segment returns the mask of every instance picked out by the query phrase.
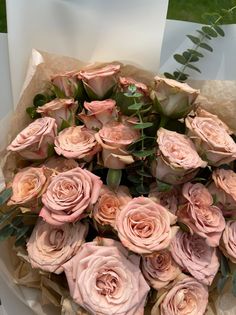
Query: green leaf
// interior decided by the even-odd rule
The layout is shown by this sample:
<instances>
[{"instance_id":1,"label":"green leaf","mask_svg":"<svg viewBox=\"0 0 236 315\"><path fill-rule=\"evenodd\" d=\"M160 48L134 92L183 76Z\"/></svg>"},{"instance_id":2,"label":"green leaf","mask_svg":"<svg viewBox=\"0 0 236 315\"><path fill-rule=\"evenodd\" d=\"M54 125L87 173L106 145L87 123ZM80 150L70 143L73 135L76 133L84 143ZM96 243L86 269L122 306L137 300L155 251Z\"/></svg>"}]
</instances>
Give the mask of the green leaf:
<instances>
[{"instance_id":1,"label":"green leaf","mask_svg":"<svg viewBox=\"0 0 236 315\"><path fill-rule=\"evenodd\" d=\"M190 53L186 51L183 53L183 54L187 61L188 59L188 62L195 62L199 61L199 57L195 55L193 55Z\"/></svg>"},{"instance_id":2,"label":"green leaf","mask_svg":"<svg viewBox=\"0 0 236 315\"><path fill-rule=\"evenodd\" d=\"M33 100L33 105L36 107L42 106L48 102L48 98L44 95L42 94L39 94L35 95L35 96Z\"/></svg>"},{"instance_id":3,"label":"green leaf","mask_svg":"<svg viewBox=\"0 0 236 315\"><path fill-rule=\"evenodd\" d=\"M169 79L175 79L175 76L167 72L164 72L164 76Z\"/></svg>"},{"instance_id":4,"label":"green leaf","mask_svg":"<svg viewBox=\"0 0 236 315\"><path fill-rule=\"evenodd\" d=\"M207 44L205 43L200 43L200 45L199 46L204 49L209 50L207 51L213 52L213 48Z\"/></svg>"},{"instance_id":5,"label":"green leaf","mask_svg":"<svg viewBox=\"0 0 236 315\"><path fill-rule=\"evenodd\" d=\"M199 33L206 38L210 40L212 39L209 35L200 30L197 30L198 34Z\"/></svg>"},{"instance_id":6,"label":"green leaf","mask_svg":"<svg viewBox=\"0 0 236 315\"><path fill-rule=\"evenodd\" d=\"M176 80L185 81L186 81L189 75L181 72L180 71L176 71L174 72L175 78Z\"/></svg>"},{"instance_id":7,"label":"green leaf","mask_svg":"<svg viewBox=\"0 0 236 315\"><path fill-rule=\"evenodd\" d=\"M14 217L11 222L13 226L14 225L15 227L18 226L22 224L22 217L18 216L16 217Z\"/></svg>"},{"instance_id":8,"label":"green leaf","mask_svg":"<svg viewBox=\"0 0 236 315\"><path fill-rule=\"evenodd\" d=\"M117 190L120 184L122 176L122 170L120 169L111 169L111 167L108 171L106 181L108 186L113 190Z\"/></svg>"},{"instance_id":9,"label":"green leaf","mask_svg":"<svg viewBox=\"0 0 236 315\"><path fill-rule=\"evenodd\" d=\"M170 184L165 183L158 180L157 181L157 187L159 192L165 192L169 191L172 187L172 185Z\"/></svg>"},{"instance_id":10,"label":"green leaf","mask_svg":"<svg viewBox=\"0 0 236 315\"><path fill-rule=\"evenodd\" d=\"M212 28L208 26L203 26L202 29L203 32L209 36L213 37L217 37L218 36L216 31Z\"/></svg>"},{"instance_id":11,"label":"green leaf","mask_svg":"<svg viewBox=\"0 0 236 315\"><path fill-rule=\"evenodd\" d=\"M51 156L55 155L54 144L48 144L47 157L53 157Z\"/></svg>"},{"instance_id":12,"label":"green leaf","mask_svg":"<svg viewBox=\"0 0 236 315\"><path fill-rule=\"evenodd\" d=\"M152 175L149 173L143 170L136 170L136 173L144 177L152 178Z\"/></svg>"},{"instance_id":13,"label":"green leaf","mask_svg":"<svg viewBox=\"0 0 236 315\"><path fill-rule=\"evenodd\" d=\"M225 35L225 34L222 28L217 25L215 25L213 26L215 30L220 36L224 37Z\"/></svg>"},{"instance_id":14,"label":"green leaf","mask_svg":"<svg viewBox=\"0 0 236 315\"><path fill-rule=\"evenodd\" d=\"M132 84L128 86L128 91L132 94L134 94L136 92L137 88L135 84Z\"/></svg>"},{"instance_id":15,"label":"green leaf","mask_svg":"<svg viewBox=\"0 0 236 315\"><path fill-rule=\"evenodd\" d=\"M16 237L16 241L20 239L24 236L25 236L25 235L29 230L30 228L31 227L26 225L22 227L17 230Z\"/></svg>"},{"instance_id":16,"label":"green leaf","mask_svg":"<svg viewBox=\"0 0 236 315\"><path fill-rule=\"evenodd\" d=\"M188 49L189 52L193 55L197 56L201 58L202 57L203 57L205 56L201 53L197 51L192 49Z\"/></svg>"},{"instance_id":17,"label":"green leaf","mask_svg":"<svg viewBox=\"0 0 236 315\"><path fill-rule=\"evenodd\" d=\"M142 185L137 185L135 188L140 195L148 194L150 190L149 187Z\"/></svg>"},{"instance_id":18,"label":"green leaf","mask_svg":"<svg viewBox=\"0 0 236 315\"><path fill-rule=\"evenodd\" d=\"M5 226L1 229L0 230L0 241L2 241L8 238L13 235L15 230L13 226L14 225L9 224Z\"/></svg>"},{"instance_id":19,"label":"green leaf","mask_svg":"<svg viewBox=\"0 0 236 315\"><path fill-rule=\"evenodd\" d=\"M230 273L230 269L227 258L222 254L221 253L220 262L220 268L221 274L225 277L229 275Z\"/></svg>"},{"instance_id":20,"label":"green leaf","mask_svg":"<svg viewBox=\"0 0 236 315\"><path fill-rule=\"evenodd\" d=\"M155 149L149 149L151 150L136 151L132 152L132 154L136 157L142 158L147 157L151 155L155 152Z\"/></svg>"},{"instance_id":21,"label":"green leaf","mask_svg":"<svg viewBox=\"0 0 236 315\"><path fill-rule=\"evenodd\" d=\"M144 103L136 103L134 104L133 104L129 106L128 107L129 110L140 110L142 108L143 104Z\"/></svg>"},{"instance_id":22,"label":"green leaf","mask_svg":"<svg viewBox=\"0 0 236 315\"><path fill-rule=\"evenodd\" d=\"M197 67L190 64L188 64L185 66L196 71L200 73L201 73L200 69L197 68Z\"/></svg>"},{"instance_id":23,"label":"green leaf","mask_svg":"<svg viewBox=\"0 0 236 315\"><path fill-rule=\"evenodd\" d=\"M181 64L185 65L187 61L184 56L179 54L176 54L173 56L176 61Z\"/></svg>"},{"instance_id":24,"label":"green leaf","mask_svg":"<svg viewBox=\"0 0 236 315\"><path fill-rule=\"evenodd\" d=\"M218 293L221 293L227 281L228 277L223 277L225 276L221 277L220 277L217 283L217 289Z\"/></svg>"},{"instance_id":25,"label":"green leaf","mask_svg":"<svg viewBox=\"0 0 236 315\"><path fill-rule=\"evenodd\" d=\"M12 188L8 188L6 189L0 193L0 205L2 205L6 203L11 196L12 194Z\"/></svg>"},{"instance_id":26,"label":"green leaf","mask_svg":"<svg viewBox=\"0 0 236 315\"><path fill-rule=\"evenodd\" d=\"M67 128L71 127L70 123L67 121L63 119L61 125L59 129L59 131L61 131Z\"/></svg>"},{"instance_id":27,"label":"green leaf","mask_svg":"<svg viewBox=\"0 0 236 315\"><path fill-rule=\"evenodd\" d=\"M40 118L42 116L38 113L37 112L36 110L38 109L34 106L30 107L27 107L26 110L27 113L30 117L32 119Z\"/></svg>"},{"instance_id":28,"label":"green leaf","mask_svg":"<svg viewBox=\"0 0 236 315\"><path fill-rule=\"evenodd\" d=\"M134 129L143 129L148 128L154 125L153 124L152 122L145 122L143 123L138 123L133 126Z\"/></svg>"},{"instance_id":29,"label":"green leaf","mask_svg":"<svg viewBox=\"0 0 236 315\"><path fill-rule=\"evenodd\" d=\"M127 178L130 182L135 183L135 184L140 183L140 177L135 175L128 175Z\"/></svg>"},{"instance_id":30,"label":"green leaf","mask_svg":"<svg viewBox=\"0 0 236 315\"><path fill-rule=\"evenodd\" d=\"M197 45L200 44L200 39L198 37L191 35L186 35L193 43Z\"/></svg>"},{"instance_id":31,"label":"green leaf","mask_svg":"<svg viewBox=\"0 0 236 315\"><path fill-rule=\"evenodd\" d=\"M232 292L235 297L236 297L236 272L234 272L232 278Z\"/></svg>"},{"instance_id":32,"label":"green leaf","mask_svg":"<svg viewBox=\"0 0 236 315\"><path fill-rule=\"evenodd\" d=\"M1 214L0 219L0 225L4 224L5 222L9 220L12 215L13 215L15 211L17 211L14 207L12 210L3 214Z\"/></svg>"},{"instance_id":33,"label":"green leaf","mask_svg":"<svg viewBox=\"0 0 236 315\"><path fill-rule=\"evenodd\" d=\"M53 91L57 98L61 98L62 99L66 98L66 96L64 92L57 86L56 85L52 85L52 91Z\"/></svg>"},{"instance_id":34,"label":"green leaf","mask_svg":"<svg viewBox=\"0 0 236 315\"><path fill-rule=\"evenodd\" d=\"M188 226L182 222L178 222L178 224L182 231L189 233L190 231Z\"/></svg>"}]
</instances>

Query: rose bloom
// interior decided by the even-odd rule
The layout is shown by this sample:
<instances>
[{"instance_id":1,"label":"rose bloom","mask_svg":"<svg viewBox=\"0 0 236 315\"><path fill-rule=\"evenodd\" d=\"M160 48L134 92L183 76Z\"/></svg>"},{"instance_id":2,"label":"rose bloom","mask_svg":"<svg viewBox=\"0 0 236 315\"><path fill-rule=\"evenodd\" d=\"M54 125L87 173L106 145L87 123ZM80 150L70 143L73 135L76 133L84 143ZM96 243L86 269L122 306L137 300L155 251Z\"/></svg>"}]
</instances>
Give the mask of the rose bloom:
<instances>
[{"instance_id":1,"label":"rose bloom","mask_svg":"<svg viewBox=\"0 0 236 315\"><path fill-rule=\"evenodd\" d=\"M178 281L176 281L172 288L166 292L161 294L158 300L154 306L152 310L151 315L204 315L207 307L208 301L208 290L206 286L200 283L191 277L184 276Z\"/></svg>"},{"instance_id":2,"label":"rose bloom","mask_svg":"<svg viewBox=\"0 0 236 315\"><path fill-rule=\"evenodd\" d=\"M132 78L128 77L119 77L119 84L123 92L127 92L130 85L134 85L136 88L138 93L142 94L144 95L148 93L148 87L143 83L137 81Z\"/></svg>"},{"instance_id":3,"label":"rose bloom","mask_svg":"<svg viewBox=\"0 0 236 315\"><path fill-rule=\"evenodd\" d=\"M51 82L61 90L65 95L67 97L75 98L78 90L78 85L80 81L78 76L79 72L80 71L71 71L60 74L57 74L52 77Z\"/></svg>"},{"instance_id":4,"label":"rose bloom","mask_svg":"<svg viewBox=\"0 0 236 315\"><path fill-rule=\"evenodd\" d=\"M236 173L231 170L227 170L222 168L220 169L213 170L212 177L217 188L225 195L225 199L226 203L231 204L236 208ZM223 198L220 200L223 201Z\"/></svg>"},{"instance_id":5,"label":"rose bloom","mask_svg":"<svg viewBox=\"0 0 236 315\"><path fill-rule=\"evenodd\" d=\"M28 204L34 202L36 202L39 197L43 194L47 187L49 183L50 177L52 173L50 170L43 166L38 168L34 167L28 167L21 170L16 174L13 180L12 185L12 195L9 201L8 200L8 205L15 205Z\"/></svg>"},{"instance_id":6,"label":"rose bloom","mask_svg":"<svg viewBox=\"0 0 236 315\"><path fill-rule=\"evenodd\" d=\"M59 274L63 272L62 265L73 257L78 251L81 245L85 242L85 238L88 230L88 226L81 223L71 224L67 223L59 227L51 225L45 222L40 220L36 225L27 244L27 250L30 263L33 268L38 268L42 270Z\"/></svg>"},{"instance_id":7,"label":"rose bloom","mask_svg":"<svg viewBox=\"0 0 236 315\"><path fill-rule=\"evenodd\" d=\"M129 191L128 187L124 186L119 186L116 192L110 190L107 186L103 185L102 189L100 191L100 195L94 207L93 213L93 217L99 224L104 225L110 225L114 227L115 225L115 221L117 213L132 199L130 194Z\"/></svg>"},{"instance_id":8,"label":"rose bloom","mask_svg":"<svg viewBox=\"0 0 236 315\"><path fill-rule=\"evenodd\" d=\"M55 99L45 104L44 105L37 108L37 112L41 114L43 118L44 117L47 116L51 117L55 119L58 127L60 127L63 121L63 120L67 121L71 124L74 124L75 117L75 113L78 106L78 103L76 102L72 99Z\"/></svg>"},{"instance_id":9,"label":"rose bloom","mask_svg":"<svg viewBox=\"0 0 236 315\"><path fill-rule=\"evenodd\" d=\"M53 156L44 162L44 166L55 171L59 173L64 172L70 170L79 166L82 167L82 166L78 164L75 160L71 159L67 159L63 157L61 157Z\"/></svg>"},{"instance_id":10,"label":"rose bloom","mask_svg":"<svg viewBox=\"0 0 236 315\"><path fill-rule=\"evenodd\" d=\"M44 205L39 215L48 223L54 225L62 225L68 222L75 222L86 216L85 212L91 210L92 205L95 204L98 198L102 184L102 182L99 177L84 169L78 167L63 173L59 174L53 178L45 193L42 197L42 201Z\"/></svg>"},{"instance_id":11,"label":"rose bloom","mask_svg":"<svg viewBox=\"0 0 236 315\"><path fill-rule=\"evenodd\" d=\"M127 146L139 138L139 132L133 129L131 124L113 121L106 124L103 127L95 136L98 142L102 147L102 155L103 163L104 167L115 169L121 169L125 168L127 164L130 164L134 162L134 160L132 156L128 154L126 150Z\"/></svg>"},{"instance_id":12,"label":"rose bloom","mask_svg":"<svg viewBox=\"0 0 236 315\"><path fill-rule=\"evenodd\" d=\"M117 116L116 103L115 101L111 99L107 99L107 100L100 101L84 102L84 106L85 108L88 112L87 114L83 113L79 113L79 118L83 121L87 128L92 129L101 129L103 125L116 118Z\"/></svg>"},{"instance_id":13,"label":"rose bloom","mask_svg":"<svg viewBox=\"0 0 236 315\"><path fill-rule=\"evenodd\" d=\"M227 132L229 131L225 129L223 123L219 123L219 119L217 120L213 118L209 117L195 116L194 118L189 116L185 121L186 125L189 130L189 135L193 140L197 147L197 149L200 155L205 156L209 164L213 166L218 166L222 164L228 163L232 161L236 158L236 144Z\"/></svg>"},{"instance_id":14,"label":"rose bloom","mask_svg":"<svg viewBox=\"0 0 236 315\"><path fill-rule=\"evenodd\" d=\"M175 80L160 77L156 76L155 79L155 85L154 89L151 94L151 97L154 101L156 105L159 112L164 115L171 118L183 118L192 110L194 102L199 94L199 90L193 89L189 85L185 83L181 83Z\"/></svg>"},{"instance_id":15,"label":"rose bloom","mask_svg":"<svg viewBox=\"0 0 236 315\"><path fill-rule=\"evenodd\" d=\"M174 234L176 231L177 227L172 227L170 226L176 222L176 217L163 207L150 199L145 197L137 197L128 202L126 206L121 209L116 218L116 228L119 238L125 247L139 254L149 254L164 249L168 247Z\"/></svg>"},{"instance_id":16,"label":"rose bloom","mask_svg":"<svg viewBox=\"0 0 236 315\"><path fill-rule=\"evenodd\" d=\"M186 136L173 131L170 131L163 128L160 128L157 133L157 141L159 148L157 155L156 163L152 166L153 176L157 177L161 181L174 185L186 182L194 178L200 167L204 167L208 164L200 158L191 140Z\"/></svg>"},{"instance_id":17,"label":"rose bloom","mask_svg":"<svg viewBox=\"0 0 236 315\"><path fill-rule=\"evenodd\" d=\"M48 146L53 144L57 131L57 126L54 118L46 117L37 119L20 132L12 142L7 148L8 151L16 152L26 159L33 160L38 160L47 158L48 154Z\"/></svg>"},{"instance_id":18,"label":"rose bloom","mask_svg":"<svg viewBox=\"0 0 236 315\"><path fill-rule=\"evenodd\" d=\"M67 158L82 159L88 162L92 160L93 157L101 148L94 136L94 132L88 129L83 126L75 126L66 128L60 132L58 136L55 139L55 150L58 155L62 155Z\"/></svg>"},{"instance_id":19,"label":"rose bloom","mask_svg":"<svg viewBox=\"0 0 236 315\"><path fill-rule=\"evenodd\" d=\"M98 99L100 100L106 98L107 95L111 94L113 89L117 83L117 75L120 69L120 65L118 64L108 64L108 65L101 67L99 67L94 69L90 69L80 70L79 74L83 82L85 90L90 97L90 99Z\"/></svg>"},{"instance_id":20,"label":"rose bloom","mask_svg":"<svg viewBox=\"0 0 236 315\"><path fill-rule=\"evenodd\" d=\"M205 207L210 206L213 204L213 200L212 196L208 190L203 184L199 183L191 184L193 183L185 183L182 188L182 194L185 200L186 201L187 201L192 205L199 207Z\"/></svg>"},{"instance_id":21,"label":"rose bloom","mask_svg":"<svg viewBox=\"0 0 236 315\"><path fill-rule=\"evenodd\" d=\"M155 253L149 256L143 256L142 261L141 268L144 276L150 286L157 290L158 290L168 285L172 281L181 273L180 269L173 259L169 250L166 249Z\"/></svg>"},{"instance_id":22,"label":"rose bloom","mask_svg":"<svg viewBox=\"0 0 236 315\"><path fill-rule=\"evenodd\" d=\"M184 272L188 272L195 278L202 283L210 286L219 268L219 260L217 254L216 248L212 247L209 247L205 241L205 239L195 234L192 235L189 233L179 230L173 239L171 243L170 250L173 257L177 264L182 267Z\"/></svg>"},{"instance_id":23,"label":"rose bloom","mask_svg":"<svg viewBox=\"0 0 236 315\"><path fill-rule=\"evenodd\" d=\"M98 238L91 242L85 243L74 257L63 266L68 282L71 295L75 301L77 303L94 315L144 315L144 307L149 288L139 268L140 258L134 254L129 255L128 251L118 242L112 239Z\"/></svg>"},{"instance_id":24,"label":"rose bloom","mask_svg":"<svg viewBox=\"0 0 236 315\"><path fill-rule=\"evenodd\" d=\"M231 220L226 222L226 226L221 239L220 248L226 257L228 257L232 263L236 264L236 221L231 221Z\"/></svg>"}]
</instances>

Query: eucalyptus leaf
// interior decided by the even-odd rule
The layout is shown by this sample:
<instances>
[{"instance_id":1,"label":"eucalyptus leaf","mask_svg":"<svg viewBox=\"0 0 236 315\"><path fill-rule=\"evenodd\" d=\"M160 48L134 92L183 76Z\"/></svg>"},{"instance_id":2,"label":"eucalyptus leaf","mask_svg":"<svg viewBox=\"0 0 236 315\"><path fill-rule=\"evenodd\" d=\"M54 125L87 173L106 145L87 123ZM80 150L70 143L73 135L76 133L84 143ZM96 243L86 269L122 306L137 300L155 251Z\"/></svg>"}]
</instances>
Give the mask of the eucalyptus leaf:
<instances>
[{"instance_id":1,"label":"eucalyptus leaf","mask_svg":"<svg viewBox=\"0 0 236 315\"><path fill-rule=\"evenodd\" d=\"M188 49L189 52L193 55L195 55L199 57L203 57L205 56L201 53L193 49Z\"/></svg>"},{"instance_id":2,"label":"eucalyptus leaf","mask_svg":"<svg viewBox=\"0 0 236 315\"><path fill-rule=\"evenodd\" d=\"M191 35L186 35L193 43L197 45L200 44L200 39L198 37Z\"/></svg>"},{"instance_id":3,"label":"eucalyptus leaf","mask_svg":"<svg viewBox=\"0 0 236 315\"><path fill-rule=\"evenodd\" d=\"M33 105L36 107L42 106L48 102L48 98L44 95L42 94L39 94L35 95L35 96L33 100Z\"/></svg>"},{"instance_id":4,"label":"eucalyptus leaf","mask_svg":"<svg viewBox=\"0 0 236 315\"><path fill-rule=\"evenodd\" d=\"M15 229L13 225L9 224L6 225L2 228L0 230L0 241L2 241L8 238L14 234Z\"/></svg>"},{"instance_id":5,"label":"eucalyptus leaf","mask_svg":"<svg viewBox=\"0 0 236 315\"><path fill-rule=\"evenodd\" d=\"M218 36L217 33L212 27L208 26L203 26L202 29L202 31L206 34L211 37L216 37Z\"/></svg>"},{"instance_id":6,"label":"eucalyptus leaf","mask_svg":"<svg viewBox=\"0 0 236 315\"><path fill-rule=\"evenodd\" d=\"M151 150L136 151L132 152L132 154L136 157L143 158L147 157L151 155L155 152L155 149L149 149Z\"/></svg>"},{"instance_id":7,"label":"eucalyptus leaf","mask_svg":"<svg viewBox=\"0 0 236 315\"><path fill-rule=\"evenodd\" d=\"M11 196L12 194L12 188L8 188L6 189L0 193L0 205L2 205L6 203Z\"/></svg>"},{"instance_id":8,"label":"eucalyptus leaf","mask_svg":"<svg viewBox=\"0 0 236 315\"><path fill-rule=\"evenodd\" d=\"M181 81L186 81L189 75L181 72L180 71L176 71L174 72L175 78L176 79L177 79Z\"/></svg>"},{"instance_id":9,"label":"eucalyptus leaf","mask_svg":"<svg viewBox=\"0 0 236 315\"><path fill-rule=\"evenodd\" d=\"M184 56L179 54L176 54L173 56L176 61L181 64L185 65L187 61Z\"/></svg>"},{"instance_id":10,"label":"eucalyptus leaf","mask_svg":"<svg viewBox=\"0 0 236 315\"><path fill-rule=\"evenodd\" d=\"M213 52L213 48L207 44L205 43L200 43L199 46L204 49L209 50L207 51Z\"/></svg>"},{"instance_id":11,"label":"eucalyptus leaf","mask_svg":"<svg viewBox=\"0 0 236 315\"><path fill-rule=\"evenodd\" d=\"M61 125L59 129L59 131L61 131L67 128L71 127L70 123L66 120L63 119Z\"/></svg>"},{"instance_id":12,"label":"eucalyptus leaf","mask_svg":"<svg viewBox=\"0 0 236 315\"><path fill-rule=\"evenodd\" d=\"M183 51L183 56L184 56L187 61L188 59L188 62L195 62L199 61L199 57L190 53L191 52L186 51L184 53Z\"/></svg>"},{"instance_id":13,"label":"eucalyptus leaf","mask_svg":"<svg viewBox=\"0 0 236 315\"><path fill-rule=\"evenodd\" d=\"M137 184L140 183L140 177L136 175L128 175L127 178L130 182Z\"/></svg>"},{"instance_id":14,"label":"eucalyptus leaf","mask_svg":"<svg viewBox=\"0 0 236 315\"><path fill-rule=\"evenodd\" d=\"M57 98L63 99L67 97L66 96L64 92L57 86L56 85L52 85L52 90L54 94L55 94Z\"/></svg>"},{"instance_id":15,"label":"eucalyptus leaf","mask_svg":"<svg viewBox=\"0 0 236 315\"><path fill-rule=\"evenodd\" d=\"M197 30L197 32L206 38L210 40L212 39L209 35L200 30Z\"/></svg>"},{"instance_id":16,"label":"eucalyptus leaf","mask_svg":"<svg viewBox=\"0 0 236 315\"><path fill-rule=\"evenodd\" d=\"M138 185L135 187L138 193L142 195L148 194L150 190L149 187L148 187L144 185Z\"/></svg>"},{"instance_id":17,"label":"eucalyptus leaf","mask_svg":"<svg viewBox=\"0 0 236 315\"><path fill-rule=\"evenodd\" d=\"M225 35L224 31L223 30L220 26L216 25L213 26L215 30L220 36L224 37Z\"/></svg>"},{"instance_id":18,"label":"eucalyptus leaf","mask_svg":"<svg viewBox=\"0 0 236 315\"><path fill-rule=\"evenodd\" d=\"M143 129L148 128L154 125L153 124L152 122L144 122L142 123L138 123L133 126L134 129Z\"/></svg>"},{"instance_id":19,"label":"eucalyptus leaf","mask_svg":"<svg viewBox=\"0 0 236 315\"><path fill-rule=\"evenodd\" d=\"M172 185L167 183L162 182L158 180L157 181L157 187L159 192L166 192L172 189Z\"/></svg>"},{"instance_id":20,"label":"eucalyptus leaf","mask_svg":"<svg viewBox=\"0 0 236 315\"><path fill-rule=\"evenodd\" d=\"M32 119L40 118L42 116L38 113L37 112L36 110L38 109L34 106L30 107L28 107L26 108L26 112L30 117Z\"/></svg>"},{"instance_id":21,"label":"eucalyptus leaf","mask_svg":"<svg viewBox=\"0 0 236 315\"><path fill-rule=\"evenodd\" d=\"M175 75L174 77L171 73L165 72L164 71L164 76L169 79L175 79Z\"/></svg>"},{"instance_id":22,"label":"eucalyptus leaf","mask_svg":"<svg viewBox=\"0 0 236 315\"><path fill-rule=\"evenodd\" d=\"M195 66L194 66L191 64L187 64L186 67L187 67L200 73L201 73L200 69L199 69Z\"/></svg>"},{"instance_id":23,"label":"eucalyptus leaf","mask_svg":"<svg viewBox=\"0 0 236 315\"><path fill-rule=\"evenodd\" d=\"M117 190L120 184L122 176L122 170L120 169L109 169L107 175L106 181L108 186L113 190Z\"/></svg>"},{"instance_id":24,"label":"eucalyptus leaf","mask_svg":"<svg viewBox=\"0 0 236 315\"><path fill-rule=\"evenodd\" d=\"M152 175L149 173L143 170L136 170L136 173L144 177L152 178Z\"/></svg>"},{"instance_id":25,"label":"eucalyptus leaf","mask_svg":"<svg viewBox=\"0 0 236 315\"><path fill-rule=\"evenodd\" d=\"M55 144L48 144L47 157L51 157L55 154L54 145Z\"/></svg>"},{"instance_id":26,"label":"eucalyptus leaf","mask_svg":"<svg viewBox=\"0 0 236 315\"><path fill-rule=\"evenodd\" d=\"M129 106L128 107L129 110L140 110L142 108L143 104L144 103L136 103L134 104L133 104Z\"/></svg>"}]
</instances>

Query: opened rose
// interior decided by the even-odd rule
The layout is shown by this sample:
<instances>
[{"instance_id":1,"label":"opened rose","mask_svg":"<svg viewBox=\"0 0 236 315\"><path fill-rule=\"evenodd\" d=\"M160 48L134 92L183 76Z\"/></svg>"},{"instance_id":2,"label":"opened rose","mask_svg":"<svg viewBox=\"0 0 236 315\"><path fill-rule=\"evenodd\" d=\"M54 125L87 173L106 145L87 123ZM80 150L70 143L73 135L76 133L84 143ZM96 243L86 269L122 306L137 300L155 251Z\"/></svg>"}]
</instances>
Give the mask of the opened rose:
<instances>
[{"instance_id":1,"label":"opened rose","mask_svg":"<svg viewBox=\"0 0 236 315\"><path fill-rule=\"evenodd\" d=\"M80 249L77 255L75 256L63 266L68 282L71 295L75 301L77 303L94 315L116 315L140 315L144 314L144 307L149 288L139 268L140 257L130 254L126 251L120 243L111 239L98 238L91 242L85 243Z\"/></svg>"},{"instance_id":2,"label":"opened rose","mask_svg":"<svg viewBox=\"0 0 236 315\"><path fill-rule=\"evenodd\" d=\"M173 235L176 231L176 227L173 228L170 226L176 222L176 217L163 207L150 199L145 197L137 197L128 202L126 206L121 209L116 218L116 228L119 238L125 247L139 254L148 254L167 248L170 244Z\"/></svg>"},{"instance_id":3,"label":"opened rose","mask_svg":"<svg viewBox=\"0 0 236 315\"><path fill-rule=\"evenodd\" d=\"M230 220L226 222L226 226L221 239L220 248L226 257L228 257L232 263L236 263L236 221Z\"/></svg>"},{"instance_id":4,"label":"opened rose","mask_svg":"<svg viewBox=\"0 0 236 315\"><path fill-rule=\"evenodd\" d=\"M42 197L42 201L44 205L39 215L48 223L54 225L62 225L68 222L75 222L86 216L88 211L92 211L92 205L95 204L98 198L102 184L102 182L99 177L84 169L78 167L63 173L59 174L53 178L45 193Z\"/></svg>"},{"instance_id":5,"label":"opened rose","mask_svg":"<svg viewBox=\"0 0 236 315\"><path fill-rule=\"evenodd\" d=\"M27 250L29 259L31 264L33 268L38 268L42 270L59 274L63 272L62 265L73 257L78 251L81 245L85 242L85 238L88 230L88 226L79 222L80 223L72 224L67 223L59 227L51 225L43 221L39 221L36 225L27 244Z\"/></svg>"},{"instance_id":6,"label":"opened rose","mask_svg":"<svg viewBox=\"0 0 236 315\"><path fill-rule=\"evenodd\" d=\"M53 170L59 173L64 172L70 170L79 166L82 167L82 166L78 164L75 160L71 159L67 159L63 157L53 156L45 161L44 165L48 168Z\"/></svg>"},{"instance_id":7,"label":"opened rose","mask_svg":"<svg viewBox=\"0 0 236 315\"><path fill-rule=\"evenodd\" d=\"M48 147L54 143L54 139L57 133L57 126L54 118L45 117L37 119L26 127L25 129L21 131L7 148L8 151L16 152L24 158L31 160L38 160L47 158L48 154Z\"/></svg>"},{"instance_id":8,"label":"opened rose","mask_svg":"<svg viewBox=\"0 0 236 315\"><path fill-rule=\"evenodd\" d=\"M80 84L80 80L78 74L80 73L77 71L70 71L63 73L54 75L51 80L51 81L55 86L59 88L62 93L67 97L75 98L77 96L78 90L78 85Z\"/></svg>"}]
</instances>

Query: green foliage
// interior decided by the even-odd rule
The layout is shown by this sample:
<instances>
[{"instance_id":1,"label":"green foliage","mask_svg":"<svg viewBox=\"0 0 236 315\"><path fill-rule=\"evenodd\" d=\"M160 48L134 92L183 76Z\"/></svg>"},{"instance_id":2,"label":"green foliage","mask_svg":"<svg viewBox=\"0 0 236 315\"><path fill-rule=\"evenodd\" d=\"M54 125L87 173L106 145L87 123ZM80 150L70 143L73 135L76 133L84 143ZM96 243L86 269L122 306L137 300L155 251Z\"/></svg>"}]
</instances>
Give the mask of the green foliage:
<instances>
[{"instance_id":1,"label":"green foliage","mask_svg":"<svg viewBox=\"0 0 236 315\"><path fill-rule=\"evenodd\" d=\"M11 197L12 193L12 189L11 188L7 188L9 189L6 189L0 193L0 205L2 205L7 202L10 197Z\"/></svg>"},{"instance_id":2,"label":"green foliage","mask_svg":"<svg viewBox=\"0 0 236 315\"><path fill-rule=\"evenodd\" d=\"M107 175L106 181L109 188L116 191L120 184L122 176L122 170L120 169L109 169Z\"/></svg>"},{"instance_id":3,"label":"green foliage","mask_svg":"<svg viewBox=\"0 0 236 315\"><path fill-rule=\"evenodd\" d=\"M221 293L230 275L230 269L227 258L221 253L220 258L220 269L221 275L217 283L217 290L220 294Z\"/></svg>"}]
</instances>

